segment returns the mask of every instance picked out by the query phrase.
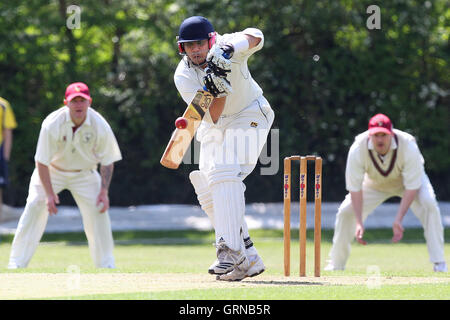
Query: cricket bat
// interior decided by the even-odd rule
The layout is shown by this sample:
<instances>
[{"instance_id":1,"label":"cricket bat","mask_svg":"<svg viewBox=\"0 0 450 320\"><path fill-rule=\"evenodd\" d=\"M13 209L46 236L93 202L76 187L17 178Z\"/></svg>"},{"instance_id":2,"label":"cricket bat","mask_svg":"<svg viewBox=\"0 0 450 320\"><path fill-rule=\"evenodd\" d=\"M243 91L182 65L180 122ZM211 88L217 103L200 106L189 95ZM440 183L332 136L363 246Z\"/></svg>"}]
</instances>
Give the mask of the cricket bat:
<instances>
[{"instance_id":1,"label":"cricket bat","mask_svg":"<svg viewBox=\"0 0 450 320\"><path fill-rule=\"evenodd\" d=\"M193 100L187 107L183 115L183 118L187 119L187 127L183 129L176 128L172 134L164 153L160 161L163 166L170 169L177 169L182 161L185 154L190 145L193 138L206 112L214 99L213 95L206 91L198 90Z\"/></svg>"}]
</instances>

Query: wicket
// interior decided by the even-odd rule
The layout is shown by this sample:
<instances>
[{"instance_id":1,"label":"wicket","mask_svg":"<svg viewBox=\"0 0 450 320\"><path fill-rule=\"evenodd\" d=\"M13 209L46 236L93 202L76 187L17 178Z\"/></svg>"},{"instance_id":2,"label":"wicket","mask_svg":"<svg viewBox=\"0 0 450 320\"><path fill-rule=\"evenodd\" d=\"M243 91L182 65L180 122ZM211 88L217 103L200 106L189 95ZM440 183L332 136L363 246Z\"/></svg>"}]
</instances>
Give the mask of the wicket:
<instances>
[{"instance_id":1,"label":"wicket","mask_svg":"<svg viewBox=\"0 0 450 320\"><path fill-rule=\"evenodd\" d=\"M322 192L322 158L314 155L308 155L306 156L292 156L284 158L284 272L285 276L290 276L290 248L291 236L290 221L291 189L291 163L294 159L300 161L299 190L300 216L299 236L300 252L300 266L299 275L302 277L306 276L306 230L307 202L307 161L315 161L315 183L314 190L315 206L314 215L315 219L314 226L314 275L320 278L320 256L321 234L321 214Z\"/></svg>"}]
</instances>

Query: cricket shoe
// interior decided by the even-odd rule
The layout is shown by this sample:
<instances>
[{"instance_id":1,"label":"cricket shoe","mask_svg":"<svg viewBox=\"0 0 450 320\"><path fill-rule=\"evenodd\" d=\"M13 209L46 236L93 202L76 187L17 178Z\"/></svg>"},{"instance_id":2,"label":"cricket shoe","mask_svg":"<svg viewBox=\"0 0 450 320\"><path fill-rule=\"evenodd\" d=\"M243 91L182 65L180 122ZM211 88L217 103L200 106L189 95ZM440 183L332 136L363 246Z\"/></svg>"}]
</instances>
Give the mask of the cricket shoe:
<instances>
[{"instance_id":1,"label":"cricket shoe","mask_svg":"<svg viewBox=\"0 0 450 320\"><path fill-rule=\"evenodd\" d=\"M247 277L253 277L258 275L264 272L265 270L265 266L262 259L258 254L254 260L250 259L250 266L246 274Z\"/></svg>"},{"instance_id":2,"label":"cricket shoe","mask_svg":"<svg viewBox=\"0 0 450 320\"><path fill-rule=\"evenodd\" d=\"M224 261L224 258L222 258L222 261L218 259L215 260L208 270L208 273L218 275L227 273L231 271L234 267L233 263L231 262Z\"/></svg>"},{"instance_id":3,"label":"cricket shoe","mask_svg":"<svg viewBox=\"0 0 450 320\"><path fill-rule=\"evenodd\" d=\"M434 263L434 269L433 267L434 272L447 272L448 270L447 266L445 262L436 262L438 263Z\"/></svg>"},{"instance_id":4,"label":"cricket shoe","mask_svg":"<svg viewBox=\"0 0 450 320\"><path fill-rule=\"evenodd\" d=\"M229 272L225 274L217 275L216 280L239 281L246 277L246 273L250 268L250 264L244 250L233 250L229 248L225 245L225 247L228 253L228 259L234 262L233 269Z\"/></svg>"},{"instance_id":5,"label":"cricket shoe","mask_svg":"<svg viewBox=\"0 0 450 320\"><path fill-rule=\"evenodd\" d=\"M216 246L217 250L217 258L213 264L208 268L208 273L213 274L220 275L225 274L231 272L234 268L236 264L242 263L242 257L238 258L233 253L237 252L232 250L225 244L225 243L224 241L220 241ZM244 257L245 259L245 254Z\"/></svg>"},{"instance_id":6,"label":"cricket shoe","mask_svg":"<svg viewBox=\"0 0 450 320\"><path fill-rule=\"evenodd\" d=\"M15 263L12 263L10 262L7 267L7 269L18 269L22 268L22 267Z\"/></svg>"},{"instance_id":7,"label":"cricket shoe","mask_svg":"<svg viewBox=\"0 0 450 320\"><path fill-rule=\"evenodd\" d=\"M345 267L338 267L334 265L330 262L324 269L324 271L341 271L345 270Z\"/></svg>"},{"instance_id":8,"label":"cricket shoe","mask_svg":"<svg viewBox=\"0 0 450 320\"><path fill-rule=\"evenodd\" d=\"M207 273L219 275L221 274L225 274L233 270L234 266L234 261L231 259L228 248L226 245L218 244L220 245L216 245L217 251L217 258L209 268Z\"/></svg>"},{"instance_id":9,"label":"cricket shoe","mask_svg":"<svg viewBox=\"0 0 450 320\"><path fill-rule=\"evenodd\" d=\"M260 256L256 255L255 259L249 261L248 265L243 264L235 267L232 271L226 274L216 276L216 280L231 281L240 281L248 277L254 277L264 272L265 270L265 266Z\"/></svg>"}]
</instances>

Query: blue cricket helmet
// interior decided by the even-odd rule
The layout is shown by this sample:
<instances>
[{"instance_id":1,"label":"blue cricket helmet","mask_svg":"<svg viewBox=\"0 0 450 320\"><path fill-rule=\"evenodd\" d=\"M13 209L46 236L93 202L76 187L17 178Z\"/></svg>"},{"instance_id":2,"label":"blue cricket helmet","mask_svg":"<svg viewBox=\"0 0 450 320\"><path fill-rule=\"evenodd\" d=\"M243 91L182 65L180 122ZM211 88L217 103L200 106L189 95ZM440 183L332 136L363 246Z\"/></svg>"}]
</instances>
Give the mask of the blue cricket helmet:
<instances>
[{"instance_id":1,"label":"blue cricket helmet","mask_svg":"<svg viewBox=\"0 0 450 320\"><path fill-rule=\"evenodd\" d=\"M209 20L201 16L193 16L184 20L181 24L179 30L179 34L177 37L177 41L180 53L183 54L185 53L183 43L188 42L208 39L209 43L209 48L211 48L215 41L216 34L212 25Z\"/></svg>"}]
</instances>

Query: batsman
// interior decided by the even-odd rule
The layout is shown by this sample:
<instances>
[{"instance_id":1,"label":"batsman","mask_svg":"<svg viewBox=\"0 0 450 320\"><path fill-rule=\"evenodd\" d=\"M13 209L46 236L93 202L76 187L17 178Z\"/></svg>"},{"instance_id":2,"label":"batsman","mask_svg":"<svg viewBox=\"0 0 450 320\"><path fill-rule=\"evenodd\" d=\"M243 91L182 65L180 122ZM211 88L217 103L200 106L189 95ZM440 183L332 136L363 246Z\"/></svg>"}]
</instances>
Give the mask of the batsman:
<instances>
[{"instance_id":1,"label":"batsman","mask_svg":"<svg viewBox=\"0 0 450 320\"><path fill-rule=\"evenodd\" d=\"M267 139L268 134L274 120L274 113L261 88L251 76L247 63L249 57L263 47L264 37L261 31L255 28L248 28L241 32L220 35L216 33L211 23L206 18L199 16L191 16L181 23L177 40L179 52L182 56L174 75L174 81L177 89L184 101L189 105L198 90L207 90L215 97L198 129L196 137L200 144L199 170L192 171L189 176L201 206L210 219L215 230L217 259L209 268L208 272L216 275L217 280L236 281L260 274L266 269L250 238L248 229L244 216L245 212L244 179L254 170L260 153Z\"/></svg>"}]
</instances>

